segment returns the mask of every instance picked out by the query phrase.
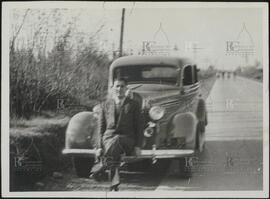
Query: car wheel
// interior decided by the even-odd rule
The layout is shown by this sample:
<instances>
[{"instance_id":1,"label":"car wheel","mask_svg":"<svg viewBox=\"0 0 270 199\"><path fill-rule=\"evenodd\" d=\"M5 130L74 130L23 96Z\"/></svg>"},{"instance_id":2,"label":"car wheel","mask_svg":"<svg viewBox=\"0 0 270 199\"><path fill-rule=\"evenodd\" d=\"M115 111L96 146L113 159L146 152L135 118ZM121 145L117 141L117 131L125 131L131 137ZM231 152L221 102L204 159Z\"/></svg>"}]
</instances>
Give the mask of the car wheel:
<instances>
[{"instance_id":1,"label":"car wheel","mask_svg":"<svg viewBox=\"0 0 270 199\"><path fill-rule=\"evenodd\" d=\"M197 129L196 145L196 148L199 153L203 152L205 145L205 131L204 133L200 127L198 128Z\"/></svg>"},{"instance_id":2,"label":"car wheel","mask_svg":"<svg viewBox=\"0 0 270 199\"><path fill-rule=\"evenodd\" d=\"M206 111L205 114L205 118L204 125L207 126L208 124L208 116Z\"/></svg>"},{"instance_id":3,"label":"car wheel","mask_svg":"<svg viewBox=\"0 0 270 199\"><path fill-rule=\"evenodd\" d=\"M186 158L181 158L178 160L179 168L179 174L181 178L190 178L192 175L192 168L190 164L189 166L186 162Z\"/></svg>"},{"instance_id":4,"label":"car wheel","mask_svg":"<svg viewBox=\"0 0 270 199\"><path fill-rule=\"evenodd\" d=\"M90 169L91 170L93 166L95 161L94 158L84 157L73 157L73 164L76 171L77 176L80 177L84 177L88 178L90 173Z\"/></svg>"},{"instance_id":5,"label":"car wheel","mask_svg":"<svg viewBox=\"0 0 270 199\"><path fill-rule=\"evenodd\" d=\"M200 132L205 132L205 121L200 121L198 125L199 125L199 128Z\"/></svg>"}]
</instances>

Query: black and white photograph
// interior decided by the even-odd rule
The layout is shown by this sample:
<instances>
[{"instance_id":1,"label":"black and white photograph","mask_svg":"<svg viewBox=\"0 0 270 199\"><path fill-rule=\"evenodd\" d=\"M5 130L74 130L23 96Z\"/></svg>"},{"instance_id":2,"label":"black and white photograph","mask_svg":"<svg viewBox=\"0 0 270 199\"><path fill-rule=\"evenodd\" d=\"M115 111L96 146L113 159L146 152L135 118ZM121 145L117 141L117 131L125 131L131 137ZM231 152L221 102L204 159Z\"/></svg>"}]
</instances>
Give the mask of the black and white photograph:
<instances>
[{"instance_id":1,"label":"black and white photograph","mask_svg":"<svg viewBox=\"0 0 270 199\"><path fill-rule=\"evenodd\" d=\"M269 198L269 14L267 2L143 2L125 1L121 2L97 1L3 1L2 6L1 122L1 177L3 197L57 197L108 198L114 197L137 198L210 198L215 197L238 198Z\"/></svg>"}]
</instances>

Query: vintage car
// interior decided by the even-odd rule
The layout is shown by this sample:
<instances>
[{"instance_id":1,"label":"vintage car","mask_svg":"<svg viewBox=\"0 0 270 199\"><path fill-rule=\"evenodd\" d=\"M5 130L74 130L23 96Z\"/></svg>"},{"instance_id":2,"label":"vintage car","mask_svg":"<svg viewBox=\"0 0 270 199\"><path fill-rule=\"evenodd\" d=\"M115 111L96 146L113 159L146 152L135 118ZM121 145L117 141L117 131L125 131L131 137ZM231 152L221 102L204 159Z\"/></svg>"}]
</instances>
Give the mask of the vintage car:
<instances>
[{"instance_id":1,"label":"vintage car","mask_svg":"<svg viewBox=\"0 0 270 199\"><path fill-rule=\"evenodd\" d=\"M116 59L110 66L108 86L108 94L112 87L113 79L119 76L126 79L128 90L128 96L138 101L141 106L141 111L144 122L143 142L140 156L123 156L122 161L131 164L141 161L144 165L154 163L161 159L177 159L179 162L179 171L182 173L190 173L188 168L186 158L203 151L204 146L205 128L207 124L207 115L206 104L200 92L200 83L197 78L197 74L198 70L196 64L189 59L185 58L166 57L158 56L127 56ZM100 109L98 105L93 108L93 112L81 112L73 116L68 125L66 132L65 148L62 153L73 156L74 166L78 176L88 176L91 168L95 161L96 140L100 137L97 133L97 119Z\"/></svg>"}]
</instances>

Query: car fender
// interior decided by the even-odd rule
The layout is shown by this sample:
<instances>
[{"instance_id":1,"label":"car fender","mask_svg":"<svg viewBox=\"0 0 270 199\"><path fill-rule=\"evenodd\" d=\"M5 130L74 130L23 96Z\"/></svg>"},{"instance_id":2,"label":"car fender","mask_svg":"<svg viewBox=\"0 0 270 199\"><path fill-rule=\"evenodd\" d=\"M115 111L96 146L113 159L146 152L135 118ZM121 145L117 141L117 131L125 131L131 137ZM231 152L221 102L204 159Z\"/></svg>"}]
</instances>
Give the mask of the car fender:
<instances>
[{"instance_id":1,"label":"car fender","mask_svg":"<svg viewBox=\"0 0 270 199\"><path fill-rule=\"evenodd\" d=\"M91 149L95 148L98 140L98 135L97 128L98 124L97 119L97 114L94 112L85 112L87 111L78 113L71 118L68 124L66 132L65 144L65 148L67 149L71 149L75 148L78 149Z\"/></svg>"},{"instance_id":2,"label":"car fender","mask_svg":"<svg viewBox=\"0 0 270 199\"><path fill-rule=\"evenodd\" d=\"M198 120L195 114L191 112L188 112L184 113L179 113L173 116L169 125L170 125L170 130L171 128L170 135L174 138L181 137L185 137L186 143L186 148L192 149L195 148L196 142L196 132Z\"/></svg>"}]
</instances>

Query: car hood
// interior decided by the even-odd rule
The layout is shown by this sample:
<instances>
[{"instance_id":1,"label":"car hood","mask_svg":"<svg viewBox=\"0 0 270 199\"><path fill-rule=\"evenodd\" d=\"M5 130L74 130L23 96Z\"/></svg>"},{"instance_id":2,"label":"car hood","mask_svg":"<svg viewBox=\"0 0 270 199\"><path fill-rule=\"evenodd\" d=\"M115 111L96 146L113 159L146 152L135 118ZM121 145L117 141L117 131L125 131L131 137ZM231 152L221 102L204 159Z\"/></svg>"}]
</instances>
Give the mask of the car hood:
<instances>
[{"instance_id":1,"label":"car hood","mask_svg":"<svg viewBox=\"0 0 270 199\"><path fill-rule=\"evenodd\" d=\"M171 85L157 84L133 84L128 86L128 88L134 92L138 93L142 98L143 100L147 100L153 104L157 103L160 104L166 103L170 101L174 101L178 99L178 101L180 96L179 94L180 90L179 87Z\"/></svg>"}]
</instances>

